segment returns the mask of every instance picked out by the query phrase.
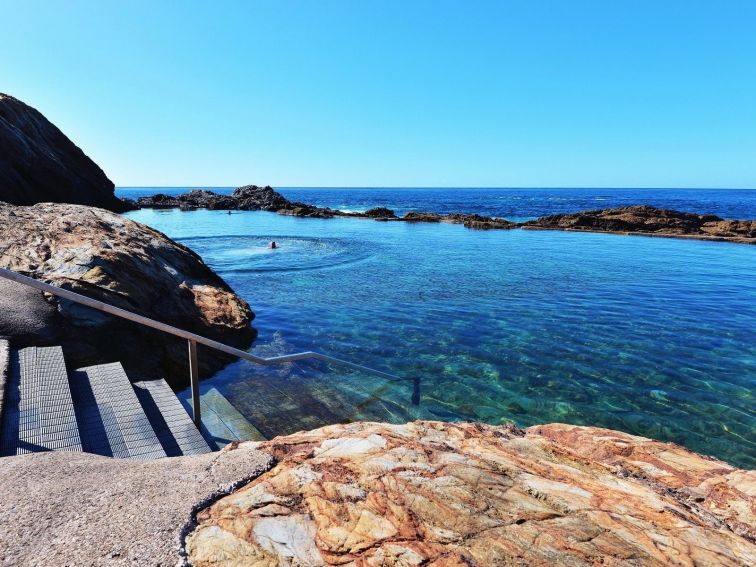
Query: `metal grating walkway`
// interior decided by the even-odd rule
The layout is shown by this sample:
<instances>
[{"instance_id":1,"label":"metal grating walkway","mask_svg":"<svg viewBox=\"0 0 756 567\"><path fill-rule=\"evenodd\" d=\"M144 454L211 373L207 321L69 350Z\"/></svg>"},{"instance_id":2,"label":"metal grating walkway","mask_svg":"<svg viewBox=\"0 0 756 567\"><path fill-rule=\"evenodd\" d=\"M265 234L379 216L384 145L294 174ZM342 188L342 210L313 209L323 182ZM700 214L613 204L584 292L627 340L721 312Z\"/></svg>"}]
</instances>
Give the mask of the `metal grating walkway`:
<instances>
[{"instance_id":1,"label":"metal grating walkway","mask_svg":"<svg viewBox=\"0 0 756 567\"><path fill-rule=\"evenodd\" d=\"M164 380L152 380L133 383L134 390L167 456L187 455L211 452L209 445L197 428L177 397Z\"/></svg>"},{"instance_id":2,"label":"metal grating walkway","mask_svg":"<svg viewBox=\"0 0 756 567\"><path fill-rule=\"evenodd\" d=\"M79 415L79 423L84 451L121 458L143 459L152 459L167 456L164 451L120 363L112 363L79 369L72 373L71 384L74 399Z\"/></svg>"},{"instance_id":3,"label":"metal grating walkway","mask_svg":"<svg viewBox=\"0 0 756 567\"><path fill-rule=\"evenodd\" d=\"M67 372L62 347L30 347L17 350L10 349L7 341L0 340L0 457L52 450L86 452L112 457L142 460L212 452L211 448L165 380L146 381L132 384L120 363L102 364Z\"/></svg>"},{"instance_id":4,"label":"metal grating walkway","mask_svg":"<svg viewBox=\"0 0 756 567\"><path fill-rule=\"evenodd\" d=\"M8 382L6 386L4 409L2 416L2 431L0 435L0 454L4 456L51 450L66 451L83 451L80 438L62 350L60 347L30 347L11 352Z\"/></svg>"}]
</instances>

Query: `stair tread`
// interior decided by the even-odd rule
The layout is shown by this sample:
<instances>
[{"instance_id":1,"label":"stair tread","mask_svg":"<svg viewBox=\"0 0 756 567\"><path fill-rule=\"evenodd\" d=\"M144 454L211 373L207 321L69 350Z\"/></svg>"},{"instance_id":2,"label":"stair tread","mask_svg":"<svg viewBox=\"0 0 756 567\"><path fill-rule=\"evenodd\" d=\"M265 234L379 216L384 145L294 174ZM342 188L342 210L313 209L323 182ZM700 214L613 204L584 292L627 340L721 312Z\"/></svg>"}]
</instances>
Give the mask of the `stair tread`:
<instances>
[{"instance_id":1,"label":"stair tread","mask_svg":"<svg viewBox=\"0 0 756 567\"><path fill-rule=\"evenodd\" d=\"M166 382L161 379L133 383L134 390L142 405L165 451L168 456L198 454L211 452L210 446L196 427L179 400Z\"/></svg>"},{"instance_id":2,"label":"stair tread","mask_svg":"<svg viewBox=\"0 0 756 567\"><path fill-rule=\"evenodd\" d=\"M57 347L30 347L10 351L8 379L5 390L5 408L2 415L2 433L0 437L0 455L13 455L52 450L64 450L81 451L82 447L75 416L74 405L69 385L62 348Z\"/></svg>"},{"instance_id":3,"label":"stair tread","mask_svg":"<svg viewBox=\"0 0 756 567\"><path fill-rule=\"evenodd\" d=\"M142 459L164 457L166 454L120 363L110 363L78 369L72 373L70 381L79 416L78 420L84 451L121 458Z\"/></svg>"}]
</instances>

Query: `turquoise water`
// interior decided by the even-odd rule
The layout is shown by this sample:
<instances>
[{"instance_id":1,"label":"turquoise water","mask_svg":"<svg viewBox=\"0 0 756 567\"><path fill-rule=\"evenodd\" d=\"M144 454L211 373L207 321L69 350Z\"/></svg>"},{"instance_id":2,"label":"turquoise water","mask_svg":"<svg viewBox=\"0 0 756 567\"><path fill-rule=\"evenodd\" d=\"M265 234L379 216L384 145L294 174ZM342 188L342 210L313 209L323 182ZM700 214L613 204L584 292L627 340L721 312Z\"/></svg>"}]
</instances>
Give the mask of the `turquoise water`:
<instances>
[{"instance_id":1,"label":"turquoise water","mask_svg":"<svg viewBox=\"0 0 756 567\"><path fill-rule=\"evenodd\" d=\"M749 468L756 466L754 385L756 381L756 247L736 244L628 236L537 231L470 231L459 225L386 223L355 219L300 219L262 212L165 211L139 210L128 216L159 229L193 248L248 301L258 316L254 324L260 334L252 352L267 355L314 349L403 376L421 378L421 404L411 405L411 382L397 383L312 362L267 368L236 362L202 385L222 392L265 436L283 434L328 423L361 419L404 421L410 419L479 420L494 424L512 420L523 426L553 421L609 427L680 444ZM272 252L264 246L274 238L281 248Z\"/></svg>"}]
</instances>

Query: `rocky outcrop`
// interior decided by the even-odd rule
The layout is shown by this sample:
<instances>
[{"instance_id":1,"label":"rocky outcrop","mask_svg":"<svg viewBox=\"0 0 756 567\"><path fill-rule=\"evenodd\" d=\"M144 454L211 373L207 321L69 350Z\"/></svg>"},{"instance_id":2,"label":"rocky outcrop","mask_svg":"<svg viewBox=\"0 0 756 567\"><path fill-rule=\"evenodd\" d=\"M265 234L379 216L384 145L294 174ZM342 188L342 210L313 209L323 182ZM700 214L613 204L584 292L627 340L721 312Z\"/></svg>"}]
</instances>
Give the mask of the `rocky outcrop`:
<instances>
[{"instance_id":1,"label":"rocky outcrop","mask_svg":"<svg viewBox=\"0 0 756 567\"><path fill-rule=\"evenodd\" d=\"M82 206L45 203L27 207L0 204L0 266L196 333L241 347L247 346L255 335L249 323L254 316L247 303L233 292L224 281L205 265L199 256L155 230L104 210ZM64 301L43 297L40 292L2 280L0 297L0 335L10 336L22 344L62 344L67 357L77 365L121 361L132 376L166 377L174 388L184 386L188 380L186 344L183 340ZM209 349L201 349L200 362L204 374L218 370L228 359Z\"/></svg>"},{"instance_id":2,"label":"rocky outcrop","mask_svg":"<svg viewBox=\"0 0 756 567\"><path fill-rule=\"evenodd\" d=\"M362 212L345 212L288 200L269 186L261 187L253 185L239 188L230 196L225 196L205 190L195 190L176 197L172 197L160 194L139 199L134 205L139 208L180 208L185 210L198 209L261 210L302 217L327 218L339 217L368 218L380 221L393 221L435 223L441 222L463 224L466 228L483 230L492 229L507 230L515 228L588 231L719 240L756 244L756 220L725 220L713 215L700 215L642 205L548 216L523 223L512 222L505 219L474 214L454 213L443 215L437 213L411 211L398 218L392 209L378 207Z\"/></svg>"},{"instance_id":3,"label":"rocky outcrop","mask_svg":"<svg viewBox=\"0 0 756 567\"><path fill-rule=\"evenodd\" d=\"M430 212L422 212L412 211L407 213L402 217L404 221L411 222L439 222L443 219L442 215L436 213Z\"/></svg>"},{"instance_id":4,"label":"rocky outcrop","mask_svg":"<svg viewBox=\"0 0 756 567\"><path fill-rule=\"evenodd\" d=\"M277 466L197 514L197 528L188 536L185 548L194 567L233 565L478 566L509 565L756 565L756 473L735 468L676 446L603 429L555 424L521 430L513 426L417 422L404 425L361 423L333 426L276 439L254 446L275 456Z\"/></svg>"},{"instance_id":5,"label":"rocky outcrop","mask_svg":"<svg viewBox=\"0 0 756 567\"><path fill-rule=\"evenodd\" d=\"M295 204L290 202L284 197L269 186L261 187L253 185L250 185L237 188L233 193L232 197L237 203L240 210L253 210L276 211L292 208Z\"/></svg>"},{"instance_id":6,"label":"rocky outcrop","mask_svg":"<svg viewBox=\"0 0 756 567\"><path fill-rule=\"evenodd\" d=\"M261 187L253 185L238 188L229 196L220 194L207 190L193 190L178 196L169 196L162 194L139 198L135 203L136 208L180 208L184 210L204 209L219 210L217 209L230 210L267 211L296 216L327 218L347 214L298 202L291 202L269 186Z\"/></svg>"},{"instance_id":7,"label":"rocky outcrop","mask_svg":"<svg viewBox=\"0 0 756 567\"><path fill-rule=\"evenodd\" d=\"M383 207L375 207L363 212L346 212L289 200L269 186L262 187L250 185L235 190L230 196L218 194L208 190L193 190L178 196L169 196L162 194L139 198L134 204L134 208L179 208L183 210L205 209L248 210L254 211L258 210L276 212L280 214L300 217L323 218L345 217L374 219L380 221L429 222L444 222L464 224L467 228L512 228L519 225L505 220L473 214L456 214L442 215L431 212L409 212L398 218L393 210Z\"/></svg>"},{"instance_id":8,"label":"rocky outcrop","mask_svg":"<svg viewBox=\"0 0 756 567\"><path fill-rule=\"evenodd\" d=\"M380 219L392 219L396 218L395 211L391 209L384 207L377 207L366 210L364 213L364 216L369 218Z\"/></svg>"},{"instance_id":9,"label":"rocky outcrop","mask_svg":"<svg viewBox=\"0 0 756 567\"><path fill-rule=\"evenodd\" d=\"M464 214L452 213L444 217L445 222L462 223L466 228L483 230L488 229L511 229L519 226L517 223L511 222L505 219L482 216L477 214Z\"/></svg>"},{"instance_id":10,"label":"rocky outcrop","mask_svg":"<svg viewBox=\"0 0 756 567\"><path fill-rule=\"evenodd\" d=\"M725 220L714 215L701 215L642 205L580 212L572 214L562 214L543 217L522 224L526 228L621 233L629 233L660 236L689 237L703 239L727 240L745 243L756 243L756 221Z\"/></svg>"},{"instance_id":11,"label":"rocky outcrop","mask_svg":"<svg viewBox=\"0 0 756 567\"><path fill-rule=\"evenodd\" d=\"M100 168L77 146L39 112L14 97L0 93L0 201L21 205L27 205L43 202L75 203L101 207L116 211L124 210L124 205L114 194L114 185Z\"/></svg>"}]
</instances>

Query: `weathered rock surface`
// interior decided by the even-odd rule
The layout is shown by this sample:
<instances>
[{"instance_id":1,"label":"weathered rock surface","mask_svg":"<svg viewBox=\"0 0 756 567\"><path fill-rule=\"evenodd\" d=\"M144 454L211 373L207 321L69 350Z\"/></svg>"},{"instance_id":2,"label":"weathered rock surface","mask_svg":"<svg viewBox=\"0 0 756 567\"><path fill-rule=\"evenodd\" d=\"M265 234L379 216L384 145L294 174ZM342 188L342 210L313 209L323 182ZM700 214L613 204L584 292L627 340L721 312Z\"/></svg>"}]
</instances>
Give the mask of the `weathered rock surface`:
<instances>
[{"instance_id":1,"label":"weathered rock surface","mask_svg":"<svg viewBox=\"0 0 756 567\"><path fill-rule=\"evenodd\" d=\"M331 426L272 440L255 447L273 454L278 465L199 513L198 526L187 538L186 549L193 566L248 565L456 566L541 565L756 565L756 472L740 470L676 446L604 429L553 424L521 430L515 427L418 422L402 425L359 423Z\"/></svg>"},{"instance_id":2,"label":"weathered rock surface","mask_svg":"<svg viewBox=\"0 0 756 567\"><path fill-rule=\"evenodd\" d=\"M0 201L23 205L45 202L78 203L119 211L124 210L124 205L114 194L114 185L100 168L78 147L38 111L13 97L0 92Z\"/></svg>"},{"instance_id":3,"label":"weathered rock surface","mask_svg":"<svg viewBox=\"0 0 756 567\"><path fill-rule=\"evenodd\" d=\"M756 240L756 221L725 220L715 215L701 215L642 205L632 206L542 217L536 220L527 222L522 225L526 228L532 228L640 234L662 236L689 237L703 239L714 239L755 244Z\"/></svg>"},{"instance_id":4,"label":"weathered rock surface","mask_svg":"<svg viewBox=\"0 0 756 567\"><path fill-rule=\"evenodd\" d=\"M254 316L248 305L192 251L153 229L104 210L82 206L45 203L27 207L0 204L0 266L196 333L242 347L247 346L255 335L249 323ZM41 293L17 284L3 283L0 289L0 335L10 336L22 344L62 344L68 360L77 365L121 361L130 374L146 377L164 376L176 388L188 381L186 343L181 339L106 315L64 300L43 297ZM201 349L199 358L204 374L218 370L228 359L209 349Z\"/></svg>"}]
</instances>

